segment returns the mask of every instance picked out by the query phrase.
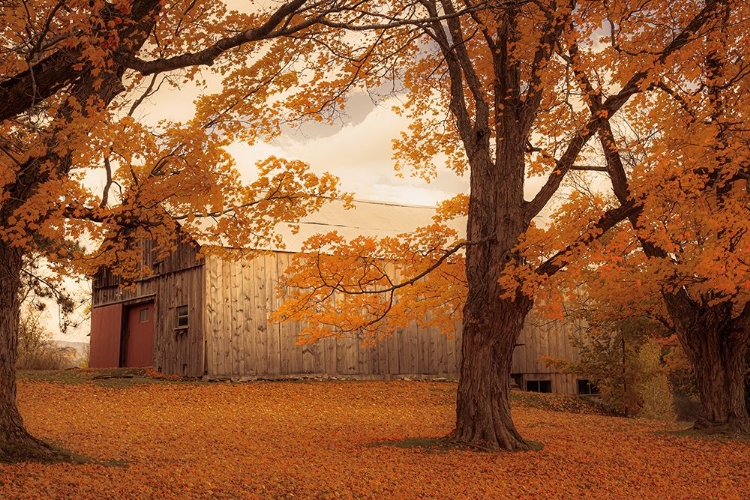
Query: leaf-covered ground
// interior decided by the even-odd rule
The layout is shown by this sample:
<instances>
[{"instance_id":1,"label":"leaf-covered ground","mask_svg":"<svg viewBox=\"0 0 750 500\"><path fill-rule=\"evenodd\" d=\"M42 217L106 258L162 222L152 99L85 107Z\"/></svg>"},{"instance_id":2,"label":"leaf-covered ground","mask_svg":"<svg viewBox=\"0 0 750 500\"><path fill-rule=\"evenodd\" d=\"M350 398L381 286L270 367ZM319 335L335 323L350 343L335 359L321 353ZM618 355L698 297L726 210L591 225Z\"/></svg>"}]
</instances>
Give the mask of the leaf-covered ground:
<instances>
[{"instance_id":1,"label":"leaf-covered ground","mask_svg":"<svg viewBox=\"0 0 750 500\"><path fill-rule=\"evenodd\" d=\"M110 380L79 383L55 383L26 379L19 382L19 405L31 433L73 451L106 462L83 464L0 464L0 498L536 498L722 498L750 498L750 442L696 438L670 432L674 427L663 423L543 410L519 402L513 412L523 436L544 444L543 451L495 454L462 450L402 446L421 442L413 439L396 446L391 441L443 436L453 428L455 384L418 382L264 382L241 384L138 383L134 380Z\"/></svg>"}]
</instances>

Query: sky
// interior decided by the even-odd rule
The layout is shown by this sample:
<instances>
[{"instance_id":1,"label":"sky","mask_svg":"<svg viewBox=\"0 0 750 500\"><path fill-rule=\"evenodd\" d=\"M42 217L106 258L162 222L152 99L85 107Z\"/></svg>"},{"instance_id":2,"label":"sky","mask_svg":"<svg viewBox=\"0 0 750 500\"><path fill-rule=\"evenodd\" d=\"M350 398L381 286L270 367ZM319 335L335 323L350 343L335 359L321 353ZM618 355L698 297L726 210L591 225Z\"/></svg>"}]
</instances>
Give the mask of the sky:
<instances>
[{"instance_id":1,"label":"sky","mask_svg":"<svg viewBox=\"0 0 750 500\"><path fill-rule=\"evenodd\" d=\"M357 199L431 206L458 193L468 192L468 177L460 177L438 164L438 177L430 183L405 175L403 179L395 176L392 157L392 142L408 125L408 119L399 116L391 110L396 101L387 100L377 105L363 92L350 96L343 121L331 126L317 123L306 124L301 130L289 130L270 144L249 145L236 143L229 148L244 179L249 181L254 179L255 162L273 155L291 160L300 160L308 163L313 171L319 174L328 172L340 178L342 191L354 193ZM158 99L145 104L135 113L139 119L154 123L162 119L187 120L192 116L193 106L189 103L199 95L200 89L188 86L178 91L170 89L160 92Z\"/></svg>"}]
</instances>

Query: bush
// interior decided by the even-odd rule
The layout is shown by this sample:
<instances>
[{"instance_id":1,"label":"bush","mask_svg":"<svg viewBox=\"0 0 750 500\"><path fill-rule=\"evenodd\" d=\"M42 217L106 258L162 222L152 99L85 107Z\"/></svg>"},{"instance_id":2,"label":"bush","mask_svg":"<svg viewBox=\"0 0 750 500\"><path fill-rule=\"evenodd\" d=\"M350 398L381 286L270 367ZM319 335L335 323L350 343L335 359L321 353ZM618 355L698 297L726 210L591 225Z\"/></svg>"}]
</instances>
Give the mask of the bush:
<instances>
[{"instance_id":1,"label":"bush","mask_svg":"<svg viewBox=\"0 0 750 500\"><path fill-rule=\"evenodd\" d=\"M57 346L52 339L52 334L41 324L41 310L29 305L23 313L19 325L16 369L39 370L53 370L67 368L73 366L77 354L74 348Z\"/></svg>"},{"instance_id":2,"label":"bush","mask_svg":"<svg viewBox=\"0 0 750 500\"><path fill-rule=\"evenodd\" d=\"M639 356L640 347L653 335L653 325L644 319L637 318L620 321L590 323L582 336L571 336L571 344L579 350L580 360L576 362L560 359L546 359L548 364L566 372L585 376L600 390L602 406L612 414L631 416L637 414L644 404L641 389L645 374Z\"/></svg>"},{"instance_id":3,"label":"bush","mask_svg":"<svg viewBox=\"0 0 750 500\"><path fill-rule=\"evenodd\" d=\"M643 403L637 416L657 420L674 420L675 416L673 408L673 396L668 378L662 365L662 345L653 340L649 340L641 346L638 355L641 373L641 379L637 389Z\"/></svg>"},{"instance_id":4,"label":"bush","mask_svg":"<svg viewBox=\"0 0 750 500\"><path fill-rule=\"evenodd\" d=\"M41 345L35 352L26 354L18 358L16 365L17 369L34 370L58 370L74 366L75 362L76 353L75 349L68 347L60 347L51 342Z\"/></svg>"}]
</instances>

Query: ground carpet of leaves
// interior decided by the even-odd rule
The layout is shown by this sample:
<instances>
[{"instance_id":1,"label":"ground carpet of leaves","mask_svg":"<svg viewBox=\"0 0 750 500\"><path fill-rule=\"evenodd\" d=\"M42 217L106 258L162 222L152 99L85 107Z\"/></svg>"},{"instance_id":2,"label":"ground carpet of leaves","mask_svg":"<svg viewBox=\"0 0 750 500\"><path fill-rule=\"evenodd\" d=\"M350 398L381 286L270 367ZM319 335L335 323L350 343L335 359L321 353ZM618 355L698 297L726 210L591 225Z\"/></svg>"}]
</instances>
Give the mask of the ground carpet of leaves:
<instances>
[{"instance_id":1,"label":"ground carpet of leaves","mask_svg":"<svg viewBox=\"0 0 750 500\"><path fill-rule=\"evenodd\" d=\"M67 384L26 380L19 382L18 399L27 427L34 435L81 454L108 462L82 464L0 464L0 498L441 498L599 498L720 499L750 498L750 442L684 436L670 432L675 426L657 422L550 411L517 404L513 413L520 431L527 438L545 444L542 451L518 453L488 453L462 450L396 446L390 441L443 436L453 429L455 383L409 382L273 382L205 384L171 382L147 383L108 381Z\"/></svg>"}]
</instances>

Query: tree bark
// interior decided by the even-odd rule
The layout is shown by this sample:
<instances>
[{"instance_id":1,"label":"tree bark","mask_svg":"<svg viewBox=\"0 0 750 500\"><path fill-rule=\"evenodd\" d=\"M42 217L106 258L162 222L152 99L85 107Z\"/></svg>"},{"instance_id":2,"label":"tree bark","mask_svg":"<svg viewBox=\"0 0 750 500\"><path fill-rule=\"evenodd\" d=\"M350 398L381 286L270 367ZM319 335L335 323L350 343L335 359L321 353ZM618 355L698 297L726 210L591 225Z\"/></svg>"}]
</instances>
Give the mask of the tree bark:
<instances>
[{"instance_id":1,"label":"tree bark","mask_svg":"<svg viewBox=\"0 0 750 500\"><path fill-rule=\"evenodd\" d=\"M467 227L467 240L487 242L468 247L466 255L467 298L464 308L461 367L457 399L455 439L459 442L491 450L530 450L530 446L517 431L510 415L510 375L513 351L533 302L519 291L505 290L499 282L504 269L519 258L514 251L520 237L529 227L524 212L524 191L526 130L522 127L521 106L516 92L519 67L510 63L506 53L507 41L504 37L499 58L495 94L498 101L495 106L495 156L493 160L488 138L489 132L484 120L478 120L473 131L462 132L471 167L471 190Z\"/></svg>"},{"instance_id":2,"label":"tree bark","mask_svg":"<svg viewBox=\"0 0 750 500\"><path fill-rule=\"evenodd\" d=\"M513 351L525 318L531 307L530 299L482 301L478 293L466 303L462 347L462 359L457 399L455 439L459 442L491 450L527 450L532 449L516 429L510 414L510 375Z\"/></svg>"},{"instance_id":3,"label":"tree bark","mask_svg":"<svg viewBox=\"0 0 750 500\"><path fill-rule=\"evenodd\" d=\"M22 251L0 240L0 461L17 461L29 459L52 459L60 454L48 445L30 435L24 428L23 421L16 404L16 373L15 369L20 311L19 289L22 266Z\"/></svg>"},{"instance_id":4,"label":"tree bark","mask_svg":"<svg viewBox=\"0 0 750 500\"><path fill-rule=\"evenodd\" d=\"M744 320L732 316L732 302L723 302L713 305L700 305L688 300L684 293L674 294L665 294L665 301L671 317L675 323L677 335L686 354L693 367L702 407L702 414L695 423L694 428L708 432L750 433L750 419L745 402L745 389L744 384L746 356L750 339L750 331L744 324Z\"/></svg>"}]
</instances>

